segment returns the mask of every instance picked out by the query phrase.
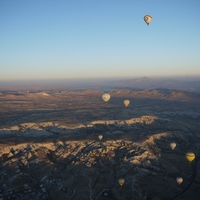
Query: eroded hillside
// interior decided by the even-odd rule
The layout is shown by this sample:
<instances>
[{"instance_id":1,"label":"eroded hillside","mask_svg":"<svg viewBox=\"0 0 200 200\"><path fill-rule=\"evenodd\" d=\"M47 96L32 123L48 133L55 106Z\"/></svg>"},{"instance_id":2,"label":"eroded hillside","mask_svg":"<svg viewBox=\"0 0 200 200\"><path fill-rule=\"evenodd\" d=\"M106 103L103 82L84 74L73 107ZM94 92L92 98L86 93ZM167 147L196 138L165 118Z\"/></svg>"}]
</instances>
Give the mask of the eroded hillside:
<instances>
[{"instance_id":1,"label":"eroded hillside","mask_svg":"<svg viewBox=\"0 0 200 200\"><path fill-rule=\"evenodd\" d=\"M69 92L51 93L44 92L32 94L18 94L0 95L1 109L0 144L0 186L1 184L0 199L101 199L155 199L169 199L187 189L178 199L199 199L200 174L191 167L195 164L197 170L200 166L194 159L191 165L185 157L186 152L191 151L195 153L197 160L200 152L199 117L199 105L193 101L168 100L136 97L129 93L119 96L120 92L116 91L111 92L111 101L107 104L102 103L101 97L102 93L97 91L86 91L82 92ZM124 98L129 98L132 104L125 109L122 103ZM176 181L176 177L182 177L184 181L179 187ZM170 147L170 142L176 142L176 148L172 151ZM122 177L125 181L121 187L118 181ZM102 140L98 139L99 134L103 136ZM191 187L187 188L191 182ZM193 181L194 172L196 173Z\"/></svg>"}]
</instances>

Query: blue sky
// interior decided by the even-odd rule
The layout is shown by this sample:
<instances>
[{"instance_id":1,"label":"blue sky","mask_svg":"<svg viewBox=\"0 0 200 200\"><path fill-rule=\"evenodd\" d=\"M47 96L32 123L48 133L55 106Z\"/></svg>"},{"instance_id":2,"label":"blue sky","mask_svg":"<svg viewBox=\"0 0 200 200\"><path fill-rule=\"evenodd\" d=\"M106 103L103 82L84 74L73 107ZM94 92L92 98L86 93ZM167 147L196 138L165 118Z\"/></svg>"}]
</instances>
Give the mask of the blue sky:
<instances>
[{"instance_id":1,"label":"blue sky","mask_svg":"<svg viewBox=\"0 0 200 200\"><path fill-rule=\"evenodd\" d=\"M200 0L169 0L165 1L151 0L59 0L0 0L0 80L53 79L86 78L104 78L146 76L187 76L200 75ZM142 18L149 13L153 18L151 23L148 27Z\"/></svg>"}]
</instances>

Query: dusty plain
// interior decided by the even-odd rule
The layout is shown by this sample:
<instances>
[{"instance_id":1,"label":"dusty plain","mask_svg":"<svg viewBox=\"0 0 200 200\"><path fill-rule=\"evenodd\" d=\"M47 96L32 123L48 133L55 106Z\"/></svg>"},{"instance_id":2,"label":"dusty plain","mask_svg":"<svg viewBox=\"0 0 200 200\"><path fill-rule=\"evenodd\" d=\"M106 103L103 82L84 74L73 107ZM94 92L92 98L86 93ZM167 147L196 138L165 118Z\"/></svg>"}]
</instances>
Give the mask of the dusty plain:
<instances>
[{"instance_id":1,"label":"dusty plain","mask_svg":"<svg viewBox=\"0 0 200 200\"><path fill-rule=\"evenodd\" d=\"M12 91L0 92L0 200L13 199L23 200L28 199L73 200L108 200L154 200L183 199L200 200L200 163L197 159L200 155L200 97L198 93L168 90L116 90L108 91L112 97L106 105L102 100L101 96L104 92L96 90L70 91ZM196 157L190 164L184 156L189 151L195 152ZM126 109L123 103L123 99L128 99L132 102ZM177 176L183 178L182 184L178 185L176 181ZM175 142L177 146L172 152L170 142ZM117 183L120 178L126 180L122 186ZM98 135L103 135L103 139L99 140Z\"/></svg>"}]
</instances>

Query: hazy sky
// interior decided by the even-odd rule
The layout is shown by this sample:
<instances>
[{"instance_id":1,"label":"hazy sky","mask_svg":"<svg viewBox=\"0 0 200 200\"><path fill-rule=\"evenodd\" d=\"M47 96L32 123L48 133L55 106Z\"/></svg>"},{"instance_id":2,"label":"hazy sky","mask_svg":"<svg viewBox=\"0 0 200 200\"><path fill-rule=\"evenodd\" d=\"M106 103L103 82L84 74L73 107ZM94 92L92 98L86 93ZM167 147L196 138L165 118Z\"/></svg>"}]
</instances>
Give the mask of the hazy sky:
<instances>
[{"instance_id":1,"label":"hazy sky","mask_svg":"<svg viewBox=\"0 0 200 200\"><path fill-rule=\"evenodd\" d=\"M185 75L200 75L200 0L100 0L0 0L0 80L29 79L89 78L104 77L155 76L162 75ZM153 18L151 23L148 27L142 18L147 14L151 14Z\"/></svg>"}]
</instances>

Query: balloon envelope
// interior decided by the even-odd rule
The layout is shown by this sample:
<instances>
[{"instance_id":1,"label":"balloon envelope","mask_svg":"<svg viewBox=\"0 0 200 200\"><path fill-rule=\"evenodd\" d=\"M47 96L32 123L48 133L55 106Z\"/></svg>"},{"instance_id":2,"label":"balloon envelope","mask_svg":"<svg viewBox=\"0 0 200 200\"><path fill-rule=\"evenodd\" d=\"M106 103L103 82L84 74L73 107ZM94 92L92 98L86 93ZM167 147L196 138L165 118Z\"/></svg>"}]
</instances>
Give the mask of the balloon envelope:
<instances>
[{"instance_id":1,"label":"balloon envelope","mask_svg":"<svg viewBox=\"0 0 200 200\"><path fill-rule=\"evenodd\" d=\"M177 177L176 180L179 185L183 182L183 179L181 177Z\"/></svg>"},{"instance_id":2,"label":"balloon envelope","mask_svg":"<svg viewBox=\"0 0 200 200\"><path fill-rule=\"evenodd\" d=\"M130 103L130 101L128 100L124 100L123 102L125 107L128 107Z\"/></svg>"},{"instance_id":3,"label":"balloon envelope","mask_svg":"<svg viewBox=\"0 0 200 200\"><path fill-rule=\"evenodd\" d=\"M103 101L107 103L110 99L110 94L108 93L104 93L102 96Z\"/></svg>"},{"instance_id":4,"label":"balloon envelope","mask_svg":"<svg viewBox=\"0 0 200 200\"><path fill-rule=\"evenodd\" d=\"M104 136L100 135L98 136L99 140L102 140L103 137Z\"/></svg>"},{"instance_id":5,"label":"balloon envelope","mask_svg":"<svg viewBox=\"0 0 200 200\"><path fill-rule=\"evenodd\" d=\"M170 146L172 150L174 150L176 146L176 143L172 142L174 143L170 143Z\"/></svg>"},{"instance_id":6,"label":"balloon envelope","mask_svg":"<svg viewBox=\"0 0 200 200\"><path fill-rule=\"evenodd\" d=\"M152 18L152 16L148 15L147 15L144 16L144 21L145 21L148 26L150 22L151 22Z\"/></svg>"},{"instance_id":7,"label":"balloon envelope","mask_svg":"<svg viewBox=\"0 0 200 200\"><path fill-rule=\"evenodd\" d=\"M122 178L121 177L118 181L118 182L121 187L124 183L126 181Z\"/></svg>"},{"instance_id":8,"label":"balloon envelope","mask_svg":"<svg viewBox=\"0 0 200 200\"><path fill-rule=\"evenodd\" d=\"M186 159L190 162L192 162L195 158L195 154L191 152L187 152L186 155Z\"/></svg>"}]
</instances>

